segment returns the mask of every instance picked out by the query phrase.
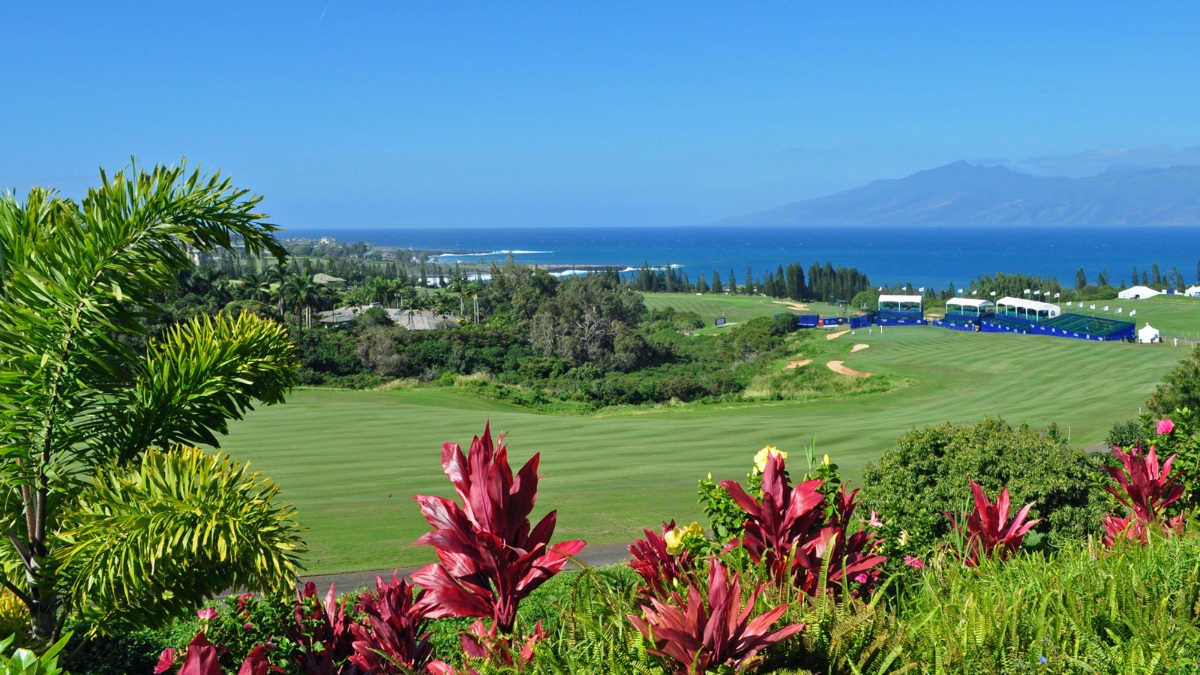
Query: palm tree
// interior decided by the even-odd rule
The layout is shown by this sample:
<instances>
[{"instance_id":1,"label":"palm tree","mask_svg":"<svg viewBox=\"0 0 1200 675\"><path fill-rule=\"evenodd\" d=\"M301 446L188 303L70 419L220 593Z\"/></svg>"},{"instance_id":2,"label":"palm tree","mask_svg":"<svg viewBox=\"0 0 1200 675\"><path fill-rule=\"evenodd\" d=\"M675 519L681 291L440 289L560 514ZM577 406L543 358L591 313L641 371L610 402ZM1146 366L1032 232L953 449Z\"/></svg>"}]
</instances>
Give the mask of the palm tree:
<instances>
[{"instance_id":1,"label":"palm tree","mask_svg":"<svg viewBox=\"0 0 1200 675\"><path fill-rule=\"evenodd\" d=\"M269 269L264 276L268 284L270 295L277 300L277 307L281 318L286 319L284 302L286 294L283 287L287 284L290 272L281 258L275 265Z\"/></svg>"},{"instance_id":2,"label":"palm tree","mask_svg":"<svg viewBox=\"0 0 1200 675\"><path fill-rule=\"evenodd\" d=\"M452 294L458 296L460 303L460 309L459 316L462 317L465 313L465 298L467 294L467 282L461 275L455 274L447 284L446 290Z\"/></svg>"},{"instance_id":3,"label":"palm tree","mask_svg":"<svg viewBox=\"0 0 1200 675\"><path fill-rule=\"evenodd\" d=\"M319 286L313 282L311 277L297 274L289 277L285 284L284 291L295 307L304 309L305 328L311 328L311 307L319 300Z\"/></svg>"},{"instance_id":4,"label":"palm tree","mask_svg":"<svg viewBox=\"0 0 1200 675\"><path fill-rule=\"evenodd\" d=\"M239 418L257 402L278 403L296 379L297 362L283 326L252 315L197 317L148 342L145 353L134 353L120 336L146 335L140 319L155 312L150 298L172 284L176 273L190 265L184 246L210 251L240 237L250 253L286 256L263 217L254 210L261 198L234 188L228 178L160 166L147 173L134 166L111 177L101 172L101 184L78 203L37 187L21 203L11 194L0 196L0 456L0 525L7 535L0 543L0 584L26 604L34 639L55 638L70 614L81 613L111 627L114 616L150 626L231 585L265 589L277 583L291 584L302 543L288 509L273 506L269 486L218 457L213 464L179 445L216 445L229 417ZM213 484L221 492L244 495L242 499L218 499L198 488ZM250 539L238 534L273 523ZM176 532L195 532L198 536L178 538Z\"/></svg>"}]
</instances>

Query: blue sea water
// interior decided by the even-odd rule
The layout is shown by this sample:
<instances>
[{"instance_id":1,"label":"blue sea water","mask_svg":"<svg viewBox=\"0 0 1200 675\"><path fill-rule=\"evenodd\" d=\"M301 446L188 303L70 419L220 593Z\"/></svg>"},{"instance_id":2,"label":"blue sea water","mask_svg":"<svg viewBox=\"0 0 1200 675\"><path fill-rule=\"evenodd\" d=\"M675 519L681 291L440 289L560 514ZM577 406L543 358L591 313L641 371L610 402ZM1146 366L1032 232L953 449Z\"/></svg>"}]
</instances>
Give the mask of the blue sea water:
<instances>
[{"instance_id":1,"label":"blue sea water","mask_svg":"<svg viewBox=\"0 0 1200 675\"><path fill-rule=\"evenodd\" d=\"M1093 284L1101 270L1106 270L1110 283L1133 285L1129 278L1133 266L1150 273L1153 263L1165 275L1174 265L1189 284L1196 283L1200 261L1200 228L826 228L610 227L606 228L534 228L354 229L288 230L284 237L334 237L340 241L365 241L378 245L427 250L448 250L473 252L441 256L440 263L503 261L510 251L515 261L528 264L607 265L623 267L679 265L694 281L698 274L709 276L716 270L726 282L731 267L740 285L748 267L760 278L766 270L775 271L778 265L824 263L858 268L878 284L912 283L914 287L944 288L965 285L978 276L1000 272L1055 276L1065 286L1074 287L1076 271L1081 267Z\"/></svg>"}]
</instances>

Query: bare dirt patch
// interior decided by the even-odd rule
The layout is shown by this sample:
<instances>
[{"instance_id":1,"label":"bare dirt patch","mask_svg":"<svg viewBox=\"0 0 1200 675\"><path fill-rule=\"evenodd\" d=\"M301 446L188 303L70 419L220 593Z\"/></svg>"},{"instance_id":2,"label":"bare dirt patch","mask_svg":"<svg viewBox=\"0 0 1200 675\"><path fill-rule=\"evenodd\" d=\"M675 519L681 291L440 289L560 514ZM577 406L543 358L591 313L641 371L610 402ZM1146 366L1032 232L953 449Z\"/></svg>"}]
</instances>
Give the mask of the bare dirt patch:
<instances>
[{"instance_id":1,"label":"bare dirt patch","mask_svg":"<svg viewBox=\"0 0 1200 675\"><path fill-rule=\"evenodd\" d=\"M838 360L830 361L826 364L829 369L838 373L855 377L863 377L863 378L872 376L872 373L859 371L846 367L842 364L845 362Z\"/></svg>"},{"instance_id":2,"label":"bare dirt patch","mask_svg":"<svg viewBox=\"0 0 1200 675\"><path fill-rule=\"evenodd\" d=\"M788 301L781 301L775 300L773 304L780 304L797 311L807 311L811 308L806 304Z\"/></svg>"},{"instance_id":3,"label":"bare dirt patch","mask_svg":"<svg viewBox=\"0 0 1200 675\"><path fill-rule=\"evenodd\" d=\"M851 332L850 330L844 330L836 332L825 335L827 340L832 340Z\"/></svg>"},{"instance_id":4,"label":"bare dirt patch","mask_svg":"<svg viewBox=\"0 0 1200 675\"><path fill-rule=\"evenodd\" d=\"M851 350L851 353L857 352L865 349L869 348L869 344L860 343L854 345Z\"/></svg>"},{"instance_id":5,"label":"bare dirt patch","mask_svg":"<svg viewBox=\"0 0 1200 675\"><path fill-rule=\"evenodd\" d=\"M792 369L802 367L807 365L811 363L813 359L805 359L801 360L797 360L791 361L787 364L786 369Z\"/></svg>"}]
</instances>

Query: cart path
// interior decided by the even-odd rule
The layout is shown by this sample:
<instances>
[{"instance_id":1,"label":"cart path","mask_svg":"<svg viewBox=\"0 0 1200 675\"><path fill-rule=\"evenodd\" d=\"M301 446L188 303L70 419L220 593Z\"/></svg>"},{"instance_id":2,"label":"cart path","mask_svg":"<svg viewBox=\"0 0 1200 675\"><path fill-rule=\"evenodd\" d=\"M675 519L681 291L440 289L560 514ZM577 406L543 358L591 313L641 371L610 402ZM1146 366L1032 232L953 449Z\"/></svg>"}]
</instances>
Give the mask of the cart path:
<instances>
[{"instance_id":1,"label":"cart path","mask_svg":"<svg viewBox=\"0 0 1200 675\"><path fill-rule=\"evenodd\" d=\"M301 574L297 581L297 587L301 587L305 582L312 581L322 596L333 583L338 593L343 593L364 587L373 588L378 576L389 582L394 570L399 576L406 577L421 567L393 568L332 574L315 575ZM601 566L624 562L629 560L628 543L588 546L576 557L587 566ZM567 569L575 569L574 565L568 564Z\"/></svg>"}]
</instances>

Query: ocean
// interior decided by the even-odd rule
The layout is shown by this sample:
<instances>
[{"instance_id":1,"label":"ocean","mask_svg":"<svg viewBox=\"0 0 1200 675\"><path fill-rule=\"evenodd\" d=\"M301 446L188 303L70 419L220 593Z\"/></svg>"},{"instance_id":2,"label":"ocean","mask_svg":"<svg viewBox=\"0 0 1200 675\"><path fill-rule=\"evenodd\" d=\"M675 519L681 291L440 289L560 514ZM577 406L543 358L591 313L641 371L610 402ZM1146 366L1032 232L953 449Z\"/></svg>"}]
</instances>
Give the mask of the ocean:
<instances>
[{"instance_id":1,"label":"ocean","mask_svg":"<svg viewBox=\"0 0 1200 675\"><path fill-rule=\"evenodd\" d=\"M906 282L939 290L966 284L982 274L1017 273L1054 277L1064 286L1073 287L1079 267L1093 284L1104 269L1111 285L1133 285L1129 278L1134 267L1149 274L1156 263L1164 276L1175 266L1188 284L1197 283L1200 265L1200 228L928 228L826 228L611 227L597 228L294 229L284 232L283 237L332 237L345 242L365 241L382 246L457 252L435 258L440 263L503 261L510 253L518 263L551 265L608 265L625 268L678 265L693 279L717 271L725 283L731 268L740 285L749 267L757 278L779 266L799 261L806 268L813 263L853 267L867 274L873 283L892 285Z\"/></svg>"}]
</instances>

